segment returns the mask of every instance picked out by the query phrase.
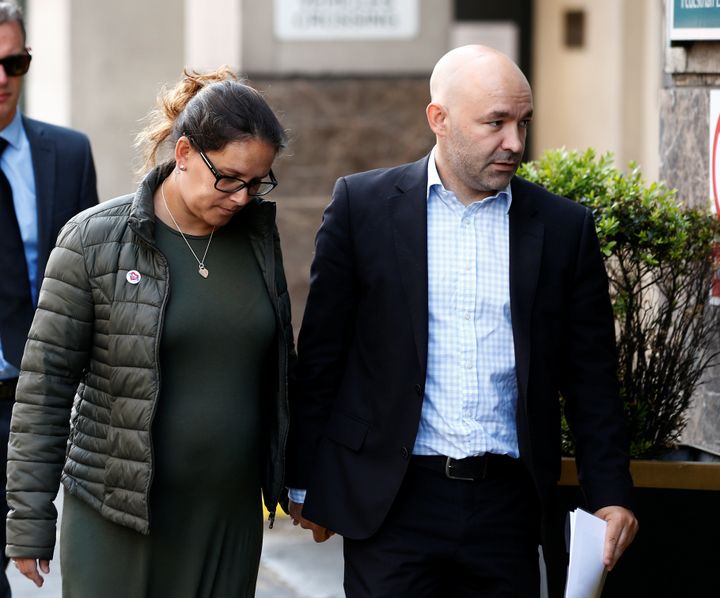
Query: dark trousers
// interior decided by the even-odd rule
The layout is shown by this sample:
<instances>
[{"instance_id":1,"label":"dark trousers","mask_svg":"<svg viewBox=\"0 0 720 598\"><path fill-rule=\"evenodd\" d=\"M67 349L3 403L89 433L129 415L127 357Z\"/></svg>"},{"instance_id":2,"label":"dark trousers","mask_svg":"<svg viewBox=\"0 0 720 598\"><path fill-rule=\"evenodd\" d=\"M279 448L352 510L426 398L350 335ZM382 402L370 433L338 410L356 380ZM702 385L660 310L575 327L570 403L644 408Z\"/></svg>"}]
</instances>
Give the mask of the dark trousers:
<instances>
[{"instance_id":1,"label":"dark trousers","mask_svg":"<svg viewBox=\"0 0 720 598\"><path fill-rule=\"evenodd\" d=\"M8 510L5 493L7 453L10 425L10 421L14 402L11 400L0 400L0 456L2 467L0 473L2 477L0 484L2 490L0 498L0 531L1 550L2 556L0 562L0 598L11 598L11 590L6 575L6 568L8 563L8 559L5 555L6 533L5 522Z\"/></svg>"},{"instance_id":2,"label":"dark trousers","mask_svg":"<svg viewBox=\"0 0 720 598\"><path fill-rule=\"evenodd\" d=\"M425 466L422 457L413 457L400 491L386 520L376 534L365 540L344 540L345 571L344 586L348 598L372 597L377 598L495 597L536 598L540 595L540 581L538 547L540 538L540 515L537 496L525 467L519 462L508 458L506 466L492 468L485 479L466 481L448 479L442 471Z\"/></svg>"}]
</instances>

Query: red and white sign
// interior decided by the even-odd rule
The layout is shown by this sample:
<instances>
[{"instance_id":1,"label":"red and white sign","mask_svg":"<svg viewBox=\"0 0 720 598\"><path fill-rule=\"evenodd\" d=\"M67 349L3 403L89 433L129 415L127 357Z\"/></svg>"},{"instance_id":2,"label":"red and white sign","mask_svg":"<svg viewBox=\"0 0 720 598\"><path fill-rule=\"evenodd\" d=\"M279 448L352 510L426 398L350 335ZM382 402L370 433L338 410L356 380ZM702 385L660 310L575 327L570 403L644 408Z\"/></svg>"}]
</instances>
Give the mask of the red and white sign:
<instances>
[{"instance_id":1,"label":"red and white sign","mask_svg":"<svg viewBox=\"0 0 720 598\"><path fill-rule=\"evenodd\" d=\"M710 195L714 212L720 219L720 90L710 90L710 99L709 140L710 143L709 152L710 161L709 166L709 177ZM716 242L713 248L713 258L715 266L715 274L710 292L710 305L720 305L720 243Z\"/></svg>"},{"instance_id":2,"label":"red and white sign","mask_svg":"<svg viewBox=\"0 0 720 598\"><path fill-rule=\"evenodd\" d=\"M712 200L715 212L720 218L720 90L710 90L710 120L709 124L710 158L709 172L710 176L710 196Z\"/></svg>"}]
</instances>

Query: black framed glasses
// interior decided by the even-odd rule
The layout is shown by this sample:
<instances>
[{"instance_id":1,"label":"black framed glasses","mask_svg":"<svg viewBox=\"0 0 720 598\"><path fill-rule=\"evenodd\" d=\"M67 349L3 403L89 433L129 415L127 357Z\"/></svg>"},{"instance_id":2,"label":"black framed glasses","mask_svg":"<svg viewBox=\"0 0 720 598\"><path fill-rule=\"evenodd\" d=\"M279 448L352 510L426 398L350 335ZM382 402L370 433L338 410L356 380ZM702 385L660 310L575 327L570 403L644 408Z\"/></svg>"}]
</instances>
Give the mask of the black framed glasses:
<instances>
[{"instance_id":1,"label":"black framed glasses","mask_svg":"<svg viewBox=\"0 0 720 598\"><path fill-rule=\"evenodd\" d=\"M266 180L254 179L248 182L238 177L223 175L219 172L203 150L196 146L201 157L215 178L214 188L222 192L230 194L235 193L247 187L248 196L253 197L258 197L263 196L269 193L276 187L278 183L272 171L268 174L270 180Z\"/></svg>"},{"instance_id":2,"label":"black framed glasses","mask_svg":"<svg viewBox=\"0 0 720 598\"><path fill-rule=\"evenodd\" d=\"M24 53L11 55L5 57L0 60L0 64L3 68L7 76L18 76L25 75L29 69L32 57L27 49Z\"/></svg>"}]
</instances>

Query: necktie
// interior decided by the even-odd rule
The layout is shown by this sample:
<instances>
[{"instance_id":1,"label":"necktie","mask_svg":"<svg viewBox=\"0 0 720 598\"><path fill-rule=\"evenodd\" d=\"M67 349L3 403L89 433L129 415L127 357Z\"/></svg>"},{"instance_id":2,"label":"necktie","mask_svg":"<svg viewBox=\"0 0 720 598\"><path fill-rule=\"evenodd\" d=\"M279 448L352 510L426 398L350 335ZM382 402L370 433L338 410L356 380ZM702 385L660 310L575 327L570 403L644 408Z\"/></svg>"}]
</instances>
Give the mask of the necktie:
<instances>
[{"instance_id":1,"label":"necktie","mask_svg":"<svg viewBox=\"0 0 720 598\"><path fill-rule=\"evenodd\" d=\"M12 190L5 174L0 167L0 337L4 359L16 367L19 367L33 312L31 293L28 272L23 243L17 218L14 207ZM7 140L0 138L0 158L8 144Z\"/></svg>"}]
</instances>

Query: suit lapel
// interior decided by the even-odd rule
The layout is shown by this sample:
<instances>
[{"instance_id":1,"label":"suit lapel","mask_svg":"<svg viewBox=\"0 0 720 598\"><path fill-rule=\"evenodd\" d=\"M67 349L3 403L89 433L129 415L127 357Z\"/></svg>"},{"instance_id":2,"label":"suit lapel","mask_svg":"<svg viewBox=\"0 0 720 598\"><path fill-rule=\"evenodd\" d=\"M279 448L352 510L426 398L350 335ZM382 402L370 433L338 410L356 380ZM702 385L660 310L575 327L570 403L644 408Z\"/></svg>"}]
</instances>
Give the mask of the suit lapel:
<instances>
[{"instance_id":1,"label":"suit lapel","mask_svg":"<svg viewBox=\"0 0 720 598\"><path fill-rule=\"evenodd\" d=\"M392 228L394 247L399 267L399 274L409 307L418 359L423 372L426 370L428 335L428 270L427 247L427 199L426 194L428 157L409 165L401 177L394 192L387 198Z\"/></svg>"},{"instance_id":2,"label":"suit lapel","mask_svg":"<svg viewBox=\"0 0 720 598\"><path fill-rule=\"evenodd\" d=\"M51 233L54 198L53 190L56 183L56 147L54 141L45 137L43 128L35 121L23 117L23 125L30 145L34 175L36 198L38 230L38 254L41 258L49 254L51 247ZM45 263L38 263L38 271L43 272Z\"/></svg>"},{"instance_id":3,"label":"suit lapel","mask_svg":"<svg viewBox=\"0 0 720 598\"><path fill-rule=\"evenodd\" d=\"M512 204L510 212L510 294L513 335L515 346L516 364L520 397L524 399L527 395L530 355L531 316L539 274L543 247L544 225L536 217L537 210L522 180L515 177L512 182Z\"/></svg>"}]
</instances>

